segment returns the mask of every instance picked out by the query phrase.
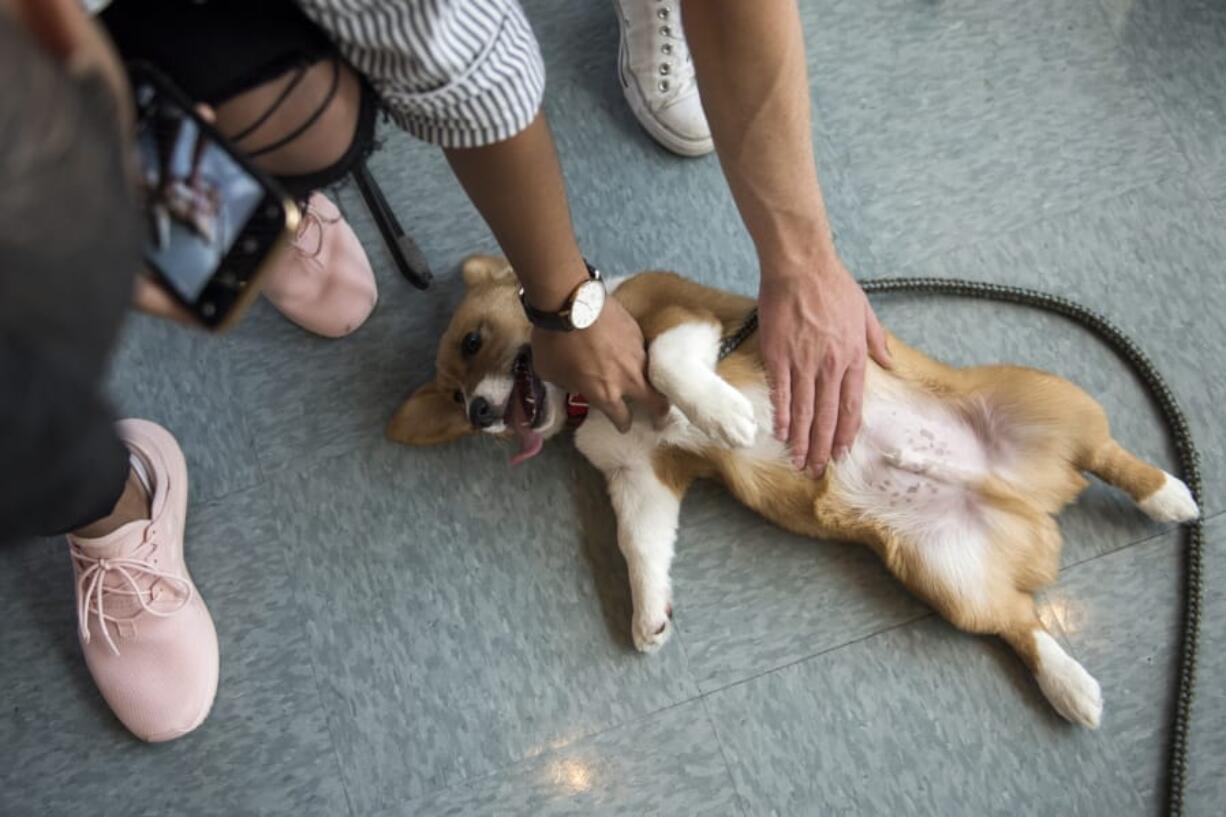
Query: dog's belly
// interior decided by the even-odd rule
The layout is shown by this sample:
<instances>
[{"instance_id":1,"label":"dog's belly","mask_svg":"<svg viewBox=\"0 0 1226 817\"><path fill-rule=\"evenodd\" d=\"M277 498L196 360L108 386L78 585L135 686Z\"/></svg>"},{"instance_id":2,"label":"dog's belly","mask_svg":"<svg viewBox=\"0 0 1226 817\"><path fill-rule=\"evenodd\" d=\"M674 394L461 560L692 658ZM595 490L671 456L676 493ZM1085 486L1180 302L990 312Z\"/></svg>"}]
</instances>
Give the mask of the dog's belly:
<instances>
[{"instance_id":1,"label":"dog's belly","mask_svg":"<svg viewBox=\"0 0 1226 817\"><path fill-rule=\"evenodd\" d=\"M833 488L839 498L856 512L895 531L903 547L912 548L928 570L948 586L956 586L965 598L975 599L983 592L990 539L990 521L977 486L994 472L1003 449L997 441L984 439L969 417L919 387L883 376L866 392L861 431L847 458L835 468Z\"/></svg>"},{"instance_id":2,"label":"dog's belly","mask_svg":"<svg viewBox=\"0 0 1226 817\"><path fill-rule=\"evenodd\" d=\"M980 482L990 474L993 464L988 446L964 414L915 387L895 382L867 393L862 416L862 428L844 466L839 468L840 477L860 490L875 494L877 507L899 507L942 500L958 495L963 487Z\"/></svg>"}]
</instances>

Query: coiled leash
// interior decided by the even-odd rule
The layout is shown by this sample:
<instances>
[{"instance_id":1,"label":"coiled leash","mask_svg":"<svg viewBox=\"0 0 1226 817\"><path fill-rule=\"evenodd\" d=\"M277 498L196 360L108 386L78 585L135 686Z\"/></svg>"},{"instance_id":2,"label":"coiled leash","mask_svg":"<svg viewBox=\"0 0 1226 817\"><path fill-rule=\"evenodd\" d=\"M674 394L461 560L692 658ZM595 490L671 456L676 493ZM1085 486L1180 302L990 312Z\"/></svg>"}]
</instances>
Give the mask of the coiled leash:
<instances>
[{"instance_id":1,"label":"coiled leash","mask_svg":"<svg viewBox=\"0 0 1226 817\"><path fill-rule=\"evenodd\" d=\"M868 294L910 293L922 295L968 297L1030 306L1068 318L1099 337L1140 377L1151 396L1158 405L1173 439L1182 477L1199 506L1202 496L1198 454L1186 418L1169 386L1140 347L1116 325L1100 314L1064 297L1022 287L956 279L917 277L876 279L859 282L862 288ZM1182 817L1188 773L1188 745L1191 713L1195 690L1197 657L1203 594L1203 510L1202 515L1185 527L1182 633L1177 665L1176 694L1167 759L1166 815ZM758 313L755 307L736 331L721 340L719 355L721 360L737 348L758 326Z\"/></svg>"}]
</instances>

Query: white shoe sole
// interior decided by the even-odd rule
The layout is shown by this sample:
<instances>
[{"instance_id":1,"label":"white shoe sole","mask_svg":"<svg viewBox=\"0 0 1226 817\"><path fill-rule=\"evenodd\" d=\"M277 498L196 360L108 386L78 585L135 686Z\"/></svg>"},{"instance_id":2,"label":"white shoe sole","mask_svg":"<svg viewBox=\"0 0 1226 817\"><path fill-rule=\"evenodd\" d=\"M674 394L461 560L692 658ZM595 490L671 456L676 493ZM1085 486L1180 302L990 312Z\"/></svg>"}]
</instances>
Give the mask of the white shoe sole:
<instances>
[{"instance_id":1,"label":"white shoe sole","mask_svg":"<svg viewBox=\"0 0 1226 817\"><path fill-rule=\"evenodd\" d=\"M687 157L701 157L714 151L713 141L709 135L706 139L698 140L686 138L670 130L658 120L649 108L637 82L627 76L628 72L624 66L624 58L626 51L623 32L619 36L618 63L618 79L631 111L642 126L656 142L676 154Z\"/></svg>"}]
</instances>

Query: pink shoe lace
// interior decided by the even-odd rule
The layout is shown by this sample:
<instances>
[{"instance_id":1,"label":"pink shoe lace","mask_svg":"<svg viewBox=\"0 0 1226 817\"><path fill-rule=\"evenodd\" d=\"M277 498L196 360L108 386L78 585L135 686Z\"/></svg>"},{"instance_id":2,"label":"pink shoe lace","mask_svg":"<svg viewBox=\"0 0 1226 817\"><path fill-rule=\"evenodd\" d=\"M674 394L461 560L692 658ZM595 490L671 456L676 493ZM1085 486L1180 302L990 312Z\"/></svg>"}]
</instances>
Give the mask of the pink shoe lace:
<instances>
[{"instance_id":1,"label":"pink shoe lace","mask_svg":"<svg viewBox=\"0 0 1226 817\"><path fill-rule=\"evenodd\" d=\"M336 224L342 220L342 216L328 217L320 215L315 208L307 206L303 208L302 217L292 246L305 258L316 258L323 249L324 232L325 226ZM317 237L315 248L309 252L303 247L308 229L311 225L315 225Z\"/></svg>"},{"instance_id":2,"label":"pink shoe lace","mask_svg":"<svg viewBox=\"0 0 1226 817\"><path fill-rule=\"evenodd\" d=\"M75 544L70 547L71 555L80 572L77 581L78 608L77 612L79 632L84 643L90 643L89 614L94 614L110 650L116 656L120 652L109 632L108 623L117 624L131 622L144 613L164 618L172 616L184 608L192 600L193 590L191 583L180 577L158 569L148 561L130 557L101 558L88 556ZM168 610L156 610L151 603L157 600L156 590L158 581L164 581L181 587L183 598L176 606ZM131 616L115 616L105 611L104 600L111 595L120 596L135 600L140 607ZM106 584L105 579L112 574L122 579L131 589ZM148 588L142 588L136 579L136 574L153 579Z\"/></svg>"}]
</instances>

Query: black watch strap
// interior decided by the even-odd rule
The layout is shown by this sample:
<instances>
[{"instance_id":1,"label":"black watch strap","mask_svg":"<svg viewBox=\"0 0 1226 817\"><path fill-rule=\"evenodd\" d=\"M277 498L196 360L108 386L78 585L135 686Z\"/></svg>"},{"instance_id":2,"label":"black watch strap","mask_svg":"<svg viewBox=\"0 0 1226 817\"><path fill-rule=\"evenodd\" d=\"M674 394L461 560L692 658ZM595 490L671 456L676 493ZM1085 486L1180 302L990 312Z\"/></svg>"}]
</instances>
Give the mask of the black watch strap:
<instances>
[{"instance_id":1,"label":"black watch strap","mask_svg":"<svg viewBox=\"0 0 1226 817\"><path fill-rule=\"evenodd\" d=\"M559 311L545 311L532 306L527 300L523 286L519 291L520 300L526 315L531 323L535 326L547 330L568 332L573 330L574 326L570 318L570 301ZM601 272L585 260L585 265L591 280L601 281Z\"/></svg>"}]
</instances>

